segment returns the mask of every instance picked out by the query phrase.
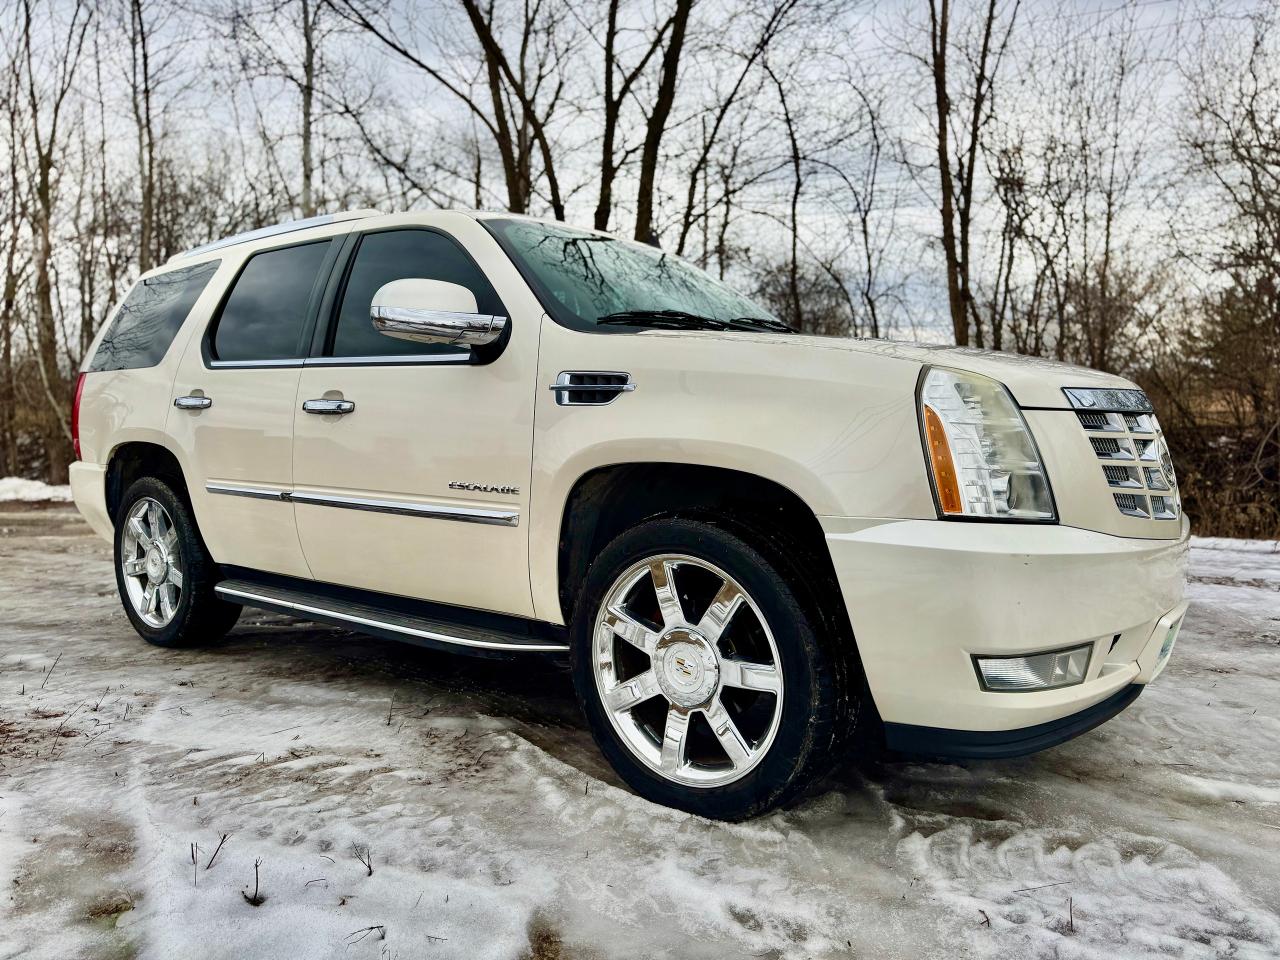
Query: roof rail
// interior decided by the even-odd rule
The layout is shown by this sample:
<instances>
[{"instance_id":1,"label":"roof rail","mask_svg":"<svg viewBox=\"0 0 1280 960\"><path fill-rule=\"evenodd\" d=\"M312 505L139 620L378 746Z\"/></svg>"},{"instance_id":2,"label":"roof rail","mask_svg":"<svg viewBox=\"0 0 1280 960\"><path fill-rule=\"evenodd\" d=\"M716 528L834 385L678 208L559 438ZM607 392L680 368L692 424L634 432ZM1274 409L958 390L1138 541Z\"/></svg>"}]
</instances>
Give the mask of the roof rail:
<instances>
[{"instance_id":1,"label":"roof rail","mask_svg":"<svg viewBox=\"0 0 1280 960\"><path fill-rule=\"evenodd\" d=\"M230 236L180 252L171 257L168 262L172 262L229 246L333 223L381 215L381 211L374 209L359 209L295 220L291 220Z\"/></svg>"}]
</instances>

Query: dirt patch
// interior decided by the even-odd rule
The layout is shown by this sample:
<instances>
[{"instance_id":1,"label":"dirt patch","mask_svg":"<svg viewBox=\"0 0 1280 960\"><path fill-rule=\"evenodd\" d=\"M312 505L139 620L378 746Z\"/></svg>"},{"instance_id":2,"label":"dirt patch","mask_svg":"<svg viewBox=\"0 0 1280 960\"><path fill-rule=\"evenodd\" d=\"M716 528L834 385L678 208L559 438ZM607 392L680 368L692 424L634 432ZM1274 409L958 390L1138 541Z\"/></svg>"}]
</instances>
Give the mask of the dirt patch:
<instances>
[{"instance_id":1,"label":"dirt patch","mask_svg":"<svg viewBox=\"0 0 1280 960\"><path fill-rule=\"evenodd\" d=\"M89 903L84 918L91 921L107 921L114 925L119 916L134 909L134 898L128 894L121 892L115 892L102 895Z\"/></svg>"},{"instance_id":2,"label":"dirt patch","mask_svg":"<svg viewBox=\"0 0 1280 960\"><path fill-rule=\"evenodd\" d=\"M568 957L559 929L547 918L541 914L535 914L529 925L529 946L519 960L564 960Z\"/></svg>"}]
</instances>

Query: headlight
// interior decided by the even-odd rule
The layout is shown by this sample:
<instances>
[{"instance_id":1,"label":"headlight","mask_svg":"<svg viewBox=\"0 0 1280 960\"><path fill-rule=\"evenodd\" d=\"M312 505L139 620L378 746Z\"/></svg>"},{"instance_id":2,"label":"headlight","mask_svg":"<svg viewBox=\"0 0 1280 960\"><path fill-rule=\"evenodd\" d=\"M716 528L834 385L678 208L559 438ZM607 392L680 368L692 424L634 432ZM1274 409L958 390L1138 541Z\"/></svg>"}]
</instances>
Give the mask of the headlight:
<instances>
[{"instance_id":1,"label":"headlight","mask_svg":"<svg viewBox=\"0 0 1280 960\"><path fill-rule=\"evenodd\" d=\"M938 508L942 516L1021 520L1052 521L1056 516L1051 491L1035 442L1018 408L1003 385L987 377L956 370L935 367L926 369L920 384L919 401L922 433Z\"/></svg>"},{"instance_id":2,"label":"headlight","mask_svg":"<svg viewBox=\"0 0 1280 960\"><path fill-rule=\"evenodd\" d=\"M1033 655L1006 657L974 657L981 685L987 691L1008 692L1055 689L1082 683L1086 675L1093 645L1085 644L1077 647Z\"/></svg>"}]
</instances>

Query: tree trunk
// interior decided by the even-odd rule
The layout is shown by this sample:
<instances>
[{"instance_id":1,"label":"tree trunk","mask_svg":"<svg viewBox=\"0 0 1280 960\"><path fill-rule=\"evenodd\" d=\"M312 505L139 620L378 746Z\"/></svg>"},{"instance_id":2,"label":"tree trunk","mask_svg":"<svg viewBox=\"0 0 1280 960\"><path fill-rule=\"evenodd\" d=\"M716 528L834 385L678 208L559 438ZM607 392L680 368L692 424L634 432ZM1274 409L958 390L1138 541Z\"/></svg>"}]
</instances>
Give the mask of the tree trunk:
<instances>
[{"instance_id":1,"label":"tree trunk","mask_svg":"<svg viewBox=\"0 0 1280 960\"><path fill-rule=\"evenodd\" d=\"M672 18L671 35L664 53L658 91L646 127L646 135L642 150L637 197L637 211L634 238L640 242L658 245L653 223L655 200L654 196L660 147L675 97L678 70L693 0L677 0Z\"/></svg>"},{"instance_id":2,"label":"tree trunk","mask_svg":"<svg viewBox=\"0 0 1280 960\"><path fill-rule=\"evenodd\" d=\"M615 97L614 89L615 45L617 29L618 0L610 0L608 8L604 53L604 112L601 151L599 193L593 221L596 230L607 230L611 212L613 184L617 170L614 161L616 127L622 102Z\"/></svg>"},{"instance_id":3,"label":"tree trunk","mask_svg":"<svg viewBox=\"0 0 1280 960\"><path fill-rule=\"evenodd\" d=\"M150 69L149 37L141 0L131 0L130 7L132 43L132 101L137 133L140 200L139 245L139 268L142 273L150 270L154 264L154 211L155 183L154 174L155 142L152 112L152 81Z\"/></svg>"},{"instance_id":4,"label":"tree trunk","mask_svg":"<svg viewBox=\"0 0 1280 960\"><path fill-rule=\"evenodd\" d=\"M314 32L315 24L313 18L311 0L301 0L302 28L304 48L303 65L303 81L301 91L302 120L301 125L301 163L302 169L301 210L303 218L315 216L317 210L314 198L314 169L312 140L313 114L313 102L315 86L316 56Z\"/></svg>"},{"instance_id":5,"label":"tree trunk","mask_svg":"<svg viewBox=\"0 0 1280 960\"><path fill-rule=\"evenodd\" d=\"M950 101L947 89L947 51L949 24L949 0L941 0L940 10L930 2L931 32L930 64L933 78L937 123L936 148L940 181L942 242L945 263L949 309L955 343L961 346L968 346L968 317L961 289L959 257L955 229L954 186L951 164L949 137Z\"/></svg>"}]
</instances>

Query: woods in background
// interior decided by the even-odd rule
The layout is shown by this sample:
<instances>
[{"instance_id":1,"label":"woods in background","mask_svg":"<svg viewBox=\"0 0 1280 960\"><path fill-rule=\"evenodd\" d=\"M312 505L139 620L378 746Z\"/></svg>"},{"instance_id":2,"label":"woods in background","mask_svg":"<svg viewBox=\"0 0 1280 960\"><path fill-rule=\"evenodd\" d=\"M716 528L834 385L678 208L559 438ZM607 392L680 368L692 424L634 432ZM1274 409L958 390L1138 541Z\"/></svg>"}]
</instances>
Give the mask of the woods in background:
<instances>
[{"instance_id":1,"label":"woods in background","mask_svg":"<svg viewBox=\"0 0 1280 960\"><path fill-rule=\"evenodd\" d=\"M725 278L805 331L836 335L916 337L1052 357L1129 375L1150 392L1171 440L1187 509L1201 534L1280 537L1280 4L1113 0L1070 6L1014 0L914 0L895 5L805 0L223 0L192 7L152 0L15 0L0 16L0 472L62 481L71 455L69 421L75 372L94 334L138 274L191 245L289 218L352 208L477 207L556 217L660 245Z\"/></svg>"}]
</instances>

